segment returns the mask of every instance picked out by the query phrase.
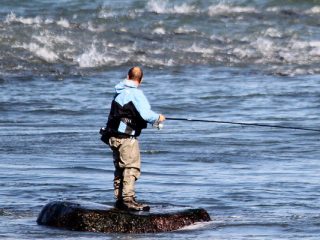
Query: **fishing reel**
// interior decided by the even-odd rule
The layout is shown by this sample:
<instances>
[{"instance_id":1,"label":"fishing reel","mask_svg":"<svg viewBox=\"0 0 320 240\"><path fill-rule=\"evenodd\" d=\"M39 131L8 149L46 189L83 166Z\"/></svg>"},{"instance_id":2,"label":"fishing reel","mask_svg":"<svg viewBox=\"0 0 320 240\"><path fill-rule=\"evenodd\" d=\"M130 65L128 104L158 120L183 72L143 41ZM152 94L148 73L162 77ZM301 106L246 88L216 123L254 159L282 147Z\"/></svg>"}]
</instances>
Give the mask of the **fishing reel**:
<instances>
[{"instance_id":1,"label":"fishing reel","mask_svg":"<svg viewBox=\"0 0 320 240\"><path fill-rule=\"evenodd\" d=\"M161 130L164 126L165 125L161 122L157 121L153 124L153 127L159 129L157 130Z\"/></svg>"}]
</instances>

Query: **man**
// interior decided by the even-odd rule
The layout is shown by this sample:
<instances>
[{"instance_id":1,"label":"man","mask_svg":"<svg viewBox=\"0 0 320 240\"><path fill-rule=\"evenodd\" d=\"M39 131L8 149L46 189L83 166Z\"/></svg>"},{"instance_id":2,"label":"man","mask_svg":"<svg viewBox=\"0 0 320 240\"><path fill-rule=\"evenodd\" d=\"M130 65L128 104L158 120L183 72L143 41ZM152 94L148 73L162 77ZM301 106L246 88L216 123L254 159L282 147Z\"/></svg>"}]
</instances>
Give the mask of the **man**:
<instances>
[{"instance_id":1,"label":"man","mask_svg":"<svg viewBox=\"0 0 320 240\"><path fill-rule=\"evenodd\" d=\"M144 204L136 202L135 197L135 181L140 177L140 165L141 165L139 144L137 138L140 134L142 129L146 128L148 123L157 125L165 120L164 115L153 112L149 103L142 90L138 89L142 81L143 75L142 69L138 67L133 67L128 72L127 79L115 86L115 96L112 102L107 124L106 131L109 138L109 145L113 152L115 170L114 175L114 192L116 200L116 207L128 210L143 210L147 211L151 208Z\"/></svg>"}]
</instances>

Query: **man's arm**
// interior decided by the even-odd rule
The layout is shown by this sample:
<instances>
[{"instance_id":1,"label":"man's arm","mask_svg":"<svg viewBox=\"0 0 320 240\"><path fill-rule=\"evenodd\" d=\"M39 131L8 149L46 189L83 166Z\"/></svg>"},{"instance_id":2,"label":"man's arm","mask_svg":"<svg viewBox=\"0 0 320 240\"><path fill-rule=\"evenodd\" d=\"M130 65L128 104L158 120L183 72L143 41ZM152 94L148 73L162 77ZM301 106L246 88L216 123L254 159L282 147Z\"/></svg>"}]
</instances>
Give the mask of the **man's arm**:
<instances>
[{"instance_id":1,"label":"man's arm","mask_svg":"<svg viewBox=\"0 0 320 240\"><path fill-rule=\"evenodd\" d=\"M159 114L151 110L151 106L150 106L149 102L142 91L141 90L137 90L133 102L137 110L143 119L149 123L153 124L154 122L159 121L164 121L165 117L161 114Z\"/></svg>"}]
</instances>

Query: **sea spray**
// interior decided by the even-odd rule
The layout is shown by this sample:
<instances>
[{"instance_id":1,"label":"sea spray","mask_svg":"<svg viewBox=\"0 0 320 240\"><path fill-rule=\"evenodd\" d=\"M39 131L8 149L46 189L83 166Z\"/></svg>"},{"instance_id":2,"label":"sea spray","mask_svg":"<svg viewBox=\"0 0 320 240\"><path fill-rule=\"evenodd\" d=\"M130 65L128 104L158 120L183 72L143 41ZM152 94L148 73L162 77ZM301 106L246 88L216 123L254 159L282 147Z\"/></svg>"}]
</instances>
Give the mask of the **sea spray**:
<instances>
[{"instance_id":1,"label":"sea spray","mask_svg":"<svg viewBox=\"0 0 320 240\"><path fill-rule=\"evenodd\" d=\"M58 62L60 67L70 69L74 72L81 72L81 68L93 68L125 66L131 63L140 63L151 68L170 66L182 67L188 65L209 66L230 66L234 67L245 66L270 74L293 75L300 73L307 74L320 73L319 60L319 50L317 26L319 11L319 6L313 3L293 3L281 4L256 0L245 4L241 1L209 1L205 2L189 1L171 1L149 0L118 5L111 2L100 4L89 3L80 5L75 2L64 2L65 6L52 5L49 12L43 11L47 7L46 3L41 3L35 7L30 3L25 2L17 9L4 5L2 9L3 16L0 20L0 50L6 61L0 67L1 72L22 72L35 68L42 74L49 74L47 70L55 72ZM49 68L38 68L40 61L45 61Z\"/></svg>"}]
</instances>

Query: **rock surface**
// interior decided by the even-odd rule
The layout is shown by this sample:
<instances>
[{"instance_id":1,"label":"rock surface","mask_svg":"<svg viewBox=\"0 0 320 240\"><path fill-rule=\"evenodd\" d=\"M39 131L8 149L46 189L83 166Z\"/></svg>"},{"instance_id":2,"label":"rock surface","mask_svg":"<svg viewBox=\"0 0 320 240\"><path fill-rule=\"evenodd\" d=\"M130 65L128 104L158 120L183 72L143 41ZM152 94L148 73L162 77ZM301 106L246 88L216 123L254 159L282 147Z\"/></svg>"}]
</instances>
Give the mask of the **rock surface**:
<instances>
[{"instance_id":1,"label":"rock surface","mask_svg":"<svg viewBox=\"0 0 320 240\"><path fill-rule=\"evenodd\" d=\"M71 230L96 232L117 233L152 233L170 231L179 229L197 222L209 221L211 220L209 214L203 209L190 209L170 211L154 213L152 212L130 212L120 210L103 205L91 203L83 203L60 201L55 201L45 205L38 217L37 222L38 224L56 227L59 227Z\"/></svg>"}]
</instances>

